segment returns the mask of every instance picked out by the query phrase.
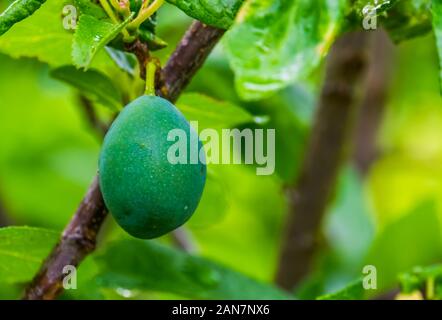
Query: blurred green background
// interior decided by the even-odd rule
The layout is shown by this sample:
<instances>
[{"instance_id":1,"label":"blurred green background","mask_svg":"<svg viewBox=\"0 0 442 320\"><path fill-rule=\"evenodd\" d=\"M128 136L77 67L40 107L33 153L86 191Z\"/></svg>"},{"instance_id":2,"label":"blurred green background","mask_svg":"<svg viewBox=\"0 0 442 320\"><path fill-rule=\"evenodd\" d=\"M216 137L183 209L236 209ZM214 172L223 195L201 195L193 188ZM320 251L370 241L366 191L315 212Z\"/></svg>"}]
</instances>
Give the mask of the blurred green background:
<instances>
[{"instance_id":1,"label":"blurred green background","mask_svg":"<svg viewBox=\"0 0 442 320\"><path fill-rule=\"evenodd\" d=\"M394 73L386 111L378 137L382 155L362 180L349 160L341 174L337 190L323 226L326 244L316 262L314 272L298 291L299 296L309 298L338 289L361 276L363 265L370 264L377 266L380 291L386 291L396 284L398 274L418 265L432 264L442 260L441 224L442 212L442 103L439 86L438 61L433 34L397 45L394 54ZM77 93L66 85L50 77L48 66L33 59L16 60L0 53L0 206L10 224L36 226L61 231L75 211L96 171L101 138L90 126L83 111L78 104ZM271 282L274 276L287 206L283 186L296 177L314 112L317 93L320 88L322 68L308 82L295 85L268 100L251 103L241 102L234 91L233 76L220 44L186 91L203 93L214 98L237 103L254 115L269 119L265 126L276 128L277 174L269 177L255 175L254 168L246 166L215 166L210 168L209 180L202 204L187 226L200 254L262 281ZM164 62L190 21L170 5L160 11L159 35L171 44L158 54ZM104 233L106 239L124 236L109 218ZM9 297L16 293L5 285L0 294ZM109 113L101 106L100 113L105 116ZM6 7L3 0L0 9Z\"/></svg>"}]
</instances>

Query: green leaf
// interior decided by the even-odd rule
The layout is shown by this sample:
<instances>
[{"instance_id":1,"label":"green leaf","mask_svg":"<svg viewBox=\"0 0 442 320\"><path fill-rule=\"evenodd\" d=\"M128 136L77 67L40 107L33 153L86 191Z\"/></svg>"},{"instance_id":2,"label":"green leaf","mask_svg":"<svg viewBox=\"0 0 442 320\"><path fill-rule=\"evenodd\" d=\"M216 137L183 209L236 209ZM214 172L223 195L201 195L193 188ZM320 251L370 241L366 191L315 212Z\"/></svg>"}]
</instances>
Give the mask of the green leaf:
<instances>
[{"instance_id":1,"label":"green leaf","mask_svg":"<svg viewBox=\"0 0 442 320\"><path fill-rule=\"evenodd\" d=\"M240 10L235 23L225 37L224 42L231 65L235 73L237 91L243 99L251 100L264 98L281 89L293 82L304 78L310 74L314 68L318 66L337 35L341 30L347 7L347 0L319 0L315 1L307 0L247 0Z\"/></svg>"},{"instance_id":2,"label":"green leaf","mask_svg":"<svg viewBox=\"0 0 442 320\"><path fill-rule=\"evenodd\" d=\"M22 20L33 14L46 0L17 0L11 4L0 16L0 35L2 35L10 29L13 25Z\"/></svg>"},{"instance_id":3,"label":"green leaf","mask_svg":"<svg viewBox=\"0 0 442 320\"><path fill-rule=\"evenodd\" d=\"M42 262L56 242L58 238L58 233L48 230L36 228L24 227L8 227L0 229L0 282L24 282L29 281L38 269Z\"/></svg>"},{"instance_id":4,"label":"green leaf","mask_svg":"<svg viewBox=\"0 0 442 320\"><path fill-rule=\"evenodd\" d=\"M216 168L209 166L208 168L206 182L202 197L195 212L191 218L187 223L189 227L206 228L220 222L225 217L229 204L228 193L226 184L224 180L226 177L217 173ZM216 208L214 208L213 203L217 203Z\"/></svg>"},{"instance_id":5,"label":"green leaf","mask_svg":"<svg viewBox=\"0 0 442 320\"><path fill-rule=\"evenodd\" d=\"M436 43L438 51L439 57L439 76L441 88L442 91L442 0L433 0L432 3L433 26L433 28L436 38Z\"/></svg>"},{"instance_id":6,"label":"green leaf","mask_svg":"<svg viewBox=\"0 0 442 320\"><path fill-rule=\"evenodd\" d=\"M253 121L253 117L245 110L231 103L219 101L198 93L186 93L181 96L177 103L177 107L181 110L189 121L198 121L199 127L200 129L207 128L220 129L225 128L229 128L235 125Z\"/></svg>"},{"instance_id":7,"label":"green leaf","mask_svg":"<svg viewBox=\"0 0 442 320\"><path fill-rule=\"evenodd\" d=\"M169 44L163 40L150 31L149 30L145 30L139 29L138 32L139 38L143 41L147 43L149 50L153 51L158 50L165 48Z\"/></svg>"},{"instance_id":8,"label":"green leaf","mask_svg":"<svg viewBox=\"0 0 442 320\"><path fill-rule=\"evenodd\" d=\"M397 1L396 5L389 9L388 14L380 17L380 21L383 26L389 33L393 41L397 43L426 34L431 31L432 25L431 12L430 8L431 0L414 0L412 1Z\"/></svg>"},{"instance_id":9,"label":"green leaf","mask_svg":"<svg viewBox=\"0 0 442 320\"><path fill-rule=\"evenodd\" d=\"M64 6L73 2L67 0L47 0L33 15L17 24L0 38L0 51L15 58L27 57L36 58L42 62L46 63L53 67L58 67L64 65L72 65L72 60L71 56L73 33L71 30L65 30L63 26L63 18L62 14ZM114 67L114 64L105 52L100 52L94 60L91 67L107 73L105 74L112 74L111 66Z\"/></svg>"},{"instance_id":10,"label":"green leaf","mask_svg":"<svg viewBox=\"0 0 442 320\"><path fill-rule=\"evenodd\" d=\"M257 176L255 171L243 165L208 165L208 173L213 169L226 197L228 207L226 212L219 221L209 227L201 228L193 227L191 218L188 225L197 242L198 247L203 255L254 278L267 283L273 281L276 264L278 260L281 232L288 208L286 199L282 190L283 186L276 175L266 176ZM212 207L207 210L217 211L219 200L215 198L212 202ZM208 215L215 218L216 213L201 212L201 215ZM214 182L208 179L208 185Z\"/></svg>"},{"instance_id":11,"label":"green leaf","mask_svg":"<svg viewBox=\"0 0 442 320\"><path fill-rule=\"evenodd\" d=\"M117 65L120 69L126 72L131 76L135 76L137 72L136 70L137 66L137 59L134 54L126 52L107 46L105 48L108 54Z\"/></svg>"},{"instance_id":12,"label":"green leaf","mask_svg":"<svg viewBox=\"0 0 442 320\"><path fill-rule=\"evenodd\" d=\"M402 273L399 277L401 285L402 292L407 293L411 293L416 290L421 289L423 284L430 278L442 277L442 265L431 265L433 266L423 267L419 266L415 267L410 271Z\"/></svg>"},{"instance_id":13,"label":"green leaf","mask_svg":"<svg viewBox=\"0 0 442 320\"><path fill-rule=\"evenodd\" d=\"M426 294L432 297L425 297L428 299L442 299L442 265L438 264L425 267L419 267L421 266L414 267L411 271L400 274L399 277L401 288L401 293L407 294L411 294L416 291L426 289Z\"/></svg>"},{"instance_id":14,"label":"green leaf","mask_svg":"<svg viewBox=\"0 0 442 320\"><path fill-rule=\"evenodd\" d=\"M210 25L224 29L228 29L234 21L236 15L244 0L166 0L171 4L175 5L191 17L204 23Z\"/></svg>"},{"instance_id":15,"label":"green leaf","mask_svg":"<svg viewBox=\"0 0 442 320\"><path fill-rule=\"evenodd\" d=\"M65 82L73 86L95 101L114 110L120 110L122 106L122 99L121 92L116 88L111 80L105 75L93 69L87 71L79 70L72 66L65 66L58 68L51 71L51 76L57 79Z\"/></svg>"},{"instance_id":16,"label":"green leaf","mask_svg":"<svg viewBox=\"0 0 442 320\"><path fill-rule=\"evenodd\" d=\"M374 0L373 4L377 14L381 14L388 11L389 10L395 6L399 1L400 0L383 0L375 2Z\"/></svg>"},{"instance_id":17,"label":"green leaf","mask_svg":"<svg viewBox=\"0 0 442 320\"><path fill-rule=\"evenodd\" d=\"M316 299L320 300L360 300L364 299L365 295L365 289L364 291L362 280L357 280L350 284L344 288L333 293L321 296Z\"/></svg>"},{"instance_id":18,"label":"green leaf","mask_svg":"<svg viewBox=\"0 0 442 320\"><path fill-rule=\"evenodd\" d=\"M103 20L110 20L106 13L101 6L95 3L90 0L74 0L75 7L79 10L80 14L84 14L86 15L93 16L98 19Z\"/></svg>"},{"instance_id":19,"label":"green leaf","mask_svg":"<svg viewBox=\"0 0 442 320\"><path fill-rule=\"evenodd\" d=\"M70 64L71 60L70 55L72 34L63 28L62 19L61 15L64 5L63 1L55 0L48 0L44 5L29 18L17 24L6 34L0 38L0 51L10 55L15 58L26 57L34 57L44 62L54 65Z\"/></svg>"},{"instance_id":20,"label":"green leaf","mask_svg":"<svg viewBox=\"0 0 442 320\"><path fill-rule=\"evenodd\" d=\"M63 228L72 215L96 172L96 161L99 151L99 142L88 128L83 115L79 110L75 97L66 85L50 77L48 67L31 59L14 59L0 54L0 98L2 106L15 106L8 108L0 108L0 119L4 125L0 125L0 137L14 136L14 139L2 139L0 149L1 199L7 199L8 212L12 220L35 226L44 226L51 229L59 230Z\"/></svg>"},{"instance_id":21,"label":"green leaf","mask_svg":"<svg viewBox=\"0 0 442 320\"><path fill-rule=\"evenodd\" d=\"M435 204L433 201L428 201L421 204L402 218L384 227L376 238L371 248L365 263L367 265L372 265L376 267L378 271L377 277L378 283L378 289L385 289L391 286L396 282L398 274L406 271L416 265L423 264L429 264L439 260L442 255L441 232ZM398 250L398 248L403 248L403 250Z\"/></svg>"},{"instance_id":22,"label":"green leaf","mask_svg":"<svg viewBox=\"0 0 442 320\"><path fill-rule=\"evenodd\" d=\"M119 24L114 24L104 21L98 19L93 16L84 14L80 17L73 41L72 52L72 58L75 66L86 69L88 68L96 53L117 36L130 21L132 17L132 15L123 22Z\"/></svg>"},{"instance_id":23,"label":"green leaf","mask_svg":"<svg viewBox=\"0 0 442 320\"><path fill-rule=\"evenodd\" d=\"M357 171L350 166L342 170L334 201L324 222L325 232L324 230L328 245L336 255L335 260L341 261L341 267L346 267L345 273L350 274L353 280L357 275L351 275L352 271L360 272L360 266L366 256L374 238L375 230L375 226L366 202L362 180ZM327 271L331 271L330 266L326 266Z\"/></svg>"},{"instance_id":24,"label":"green leaf","mask_svg":"<svg viewBox=\"0 0 442 320\"><path fill-rule=\"evenodd\" d=\"M364 16L364 8L371 6L370 10L374 10L374 11L376 15L380 15L386 12L395 6L399 1L400 0L368 0L370 1L364 0L357 0L355 4L354 5L354 9L358 15Z\"/></svg>"},{"instance_id":25,"label":"green leaf","mask_svg":"<svg viewBox=\"0 0 442 320\"><path fill-rule=\"evenodd\" d=\"M289 299L293 297L269 285L263 284L234 271L202 258L196 257L151 241L123 240L112 244L97 258L101 271L98 277L99 283L105 287L144 291L149 290L172 293L191 298L204 299Z\"/></svg>"}]
</instances>

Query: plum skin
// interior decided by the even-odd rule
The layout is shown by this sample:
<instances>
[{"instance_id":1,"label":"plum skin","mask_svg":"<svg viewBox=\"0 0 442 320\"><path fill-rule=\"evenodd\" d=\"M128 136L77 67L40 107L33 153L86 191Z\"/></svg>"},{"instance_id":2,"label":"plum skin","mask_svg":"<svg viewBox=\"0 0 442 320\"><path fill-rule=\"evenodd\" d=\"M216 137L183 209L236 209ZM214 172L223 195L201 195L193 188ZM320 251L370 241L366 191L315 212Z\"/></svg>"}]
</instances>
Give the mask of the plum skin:
<instances>
[{"instance_id":1,"label":"plum skin","mask_svg":"<svg viewBox=\"0 0 442 320\"><path fill-rule=\"evenodd\" d=\"M169 131L175 129L181 129L185 131L188 138L192 129L188 122L175 106L163 98L145 95L128 104L113 123L104 140L99 159L99 181L105 204L119 225L127 232L136 238L149 239L159 237L181 226L190 218L197 207L203 192L206 178L206 165L199 160L197 164L170 164L167 158L167 151L174 141L166 141ZM187 142L187 155L190 155L190 146ZM198 150L203 146L198 139Z\"/></svg>"}]
</instances>

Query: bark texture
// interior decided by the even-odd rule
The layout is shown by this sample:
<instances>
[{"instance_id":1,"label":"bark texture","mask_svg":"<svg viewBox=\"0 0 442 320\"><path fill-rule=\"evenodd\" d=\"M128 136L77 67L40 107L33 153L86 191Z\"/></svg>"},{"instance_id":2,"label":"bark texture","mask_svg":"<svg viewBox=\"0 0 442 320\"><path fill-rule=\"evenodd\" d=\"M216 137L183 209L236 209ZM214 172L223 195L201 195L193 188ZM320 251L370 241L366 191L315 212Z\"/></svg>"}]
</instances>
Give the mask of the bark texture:
<instances>
[{"instance_id":1,"label":"bark texture","mask_svg":"<svg viewBox=\"0 0 442 320\"><path fill-rule=\"evenodd\" d=\"M354 142L353 157L356 167L362 176L366 176L374 161L380 156L380 152L377 142L377 137L382 121L388 97L388 91L391 78L393 52L394 46L387 34L384 30L380 29L374 35L372 52L371 53L372 58L368 71L367 79L365 85L364 96L358 114L354 137Z\"/></svg>"},{"instance_id":2,"label":"bark texture","mask_svg":"<svg viewBox=\"0 0 442 320\"><path fill-rule=\"evenodd\" d=\"M334 189L340 167L348 146L353 121L356 114L358 83L364 78L369 56L368 51L371 35L367 32L357 32L344 35L335 42L328 57L326 73L310 138L297 182L287 191L290 202L290 208L275 282L284 289L291 290L303 279L310 270L314 254L317 248L319 231L327 205Z\"/></svg>"}]
</instances>

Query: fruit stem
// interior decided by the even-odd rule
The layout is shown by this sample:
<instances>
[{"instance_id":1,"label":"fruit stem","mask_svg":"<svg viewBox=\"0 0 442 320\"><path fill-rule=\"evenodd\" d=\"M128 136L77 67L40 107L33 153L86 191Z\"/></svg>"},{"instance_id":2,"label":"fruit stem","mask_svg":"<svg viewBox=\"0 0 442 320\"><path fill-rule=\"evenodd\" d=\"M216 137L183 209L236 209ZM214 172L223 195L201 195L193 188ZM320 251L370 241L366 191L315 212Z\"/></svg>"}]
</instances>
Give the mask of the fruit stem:
<instances>
[{"instance_id":1,"label":"fruit stem","mask_svg":"<svg viewBox=\"0 0 442 320\"><path fill-rule=\"evenodd\" d=\"M113 8L121 15L125 18L128 18L130 15L129 0L109 0Z\"/></svg>"},{"instance_id":2,"label":"fruit stem","mask_svg":"<svg viewBox=\"0 0 442 320\"><path fill-rule=\"evenodd\" d=\"M157 67L155 61L151 60L147 63L146 68L146 80L145 95L154 96L155 96L155 76Z\"/></svg>"},{"instance_id":3,"label":"fruit stem","mask_svg":"<svg viewBox=\"0 0 442 320\"><path fill-rule=\"evenodd\" d=\"M122 9L120 5L119 0L110 0L110 3L113 8L118 12L121 12L121 8Z\"/></svg>"},{"instance_id":4,"label":"fruit stem","mask_svg":"<svg viewBox=\"0 0 442 320\"><path fill-rule=\"evenodd\" d=\"M142 7L138 15L128 26L128 28L132 30L136 29L160 8L164 2L164 0L155 0L147 7ZM146 0L146 4L147 3L149 2Z\"/></svg>"},{"instance_id":5,"label":"fruit stem","mask_svg":"<svg viewBox=\"0 0 442 320\"><path fill-rule=\"evenodd\" d=\"M113 22L117 24L121 22L120 21L113 11L111 6L109 4L108 0L99 0L100 3L106 13L112 21Z\"/></svg>"},{"instance_id":6,"label":"fruit stem","mask_svg":"<svg viewBox=\"0 0 442 320\"><path fill-rule=\"evenodd\" d=\"M119 18L115 15L115 13L109 3L108 0L99 0L100 3L106 13L112 21L112 22L116 24L120 24L121 22ZM122 31L124 41L126 42L130 42L134 39L124 27Z\"/></svg>"},{"instance_id":7,"label":"fruit stem","mask_svg":"<svg viewBox=\"0 0 442 320\"><path fill-rule=\"evenodd\" d=\"M129 0L124 0L121 2L119 3L122 3L123 8L122 9L122 13L125 18L129 17L131 15L130 4Z\"/></svg>"}]
</instances>

